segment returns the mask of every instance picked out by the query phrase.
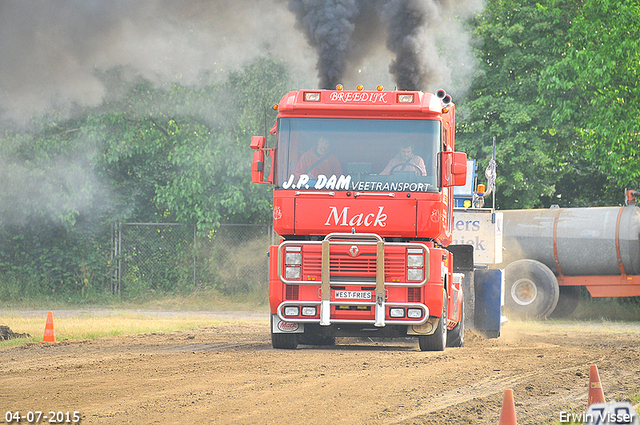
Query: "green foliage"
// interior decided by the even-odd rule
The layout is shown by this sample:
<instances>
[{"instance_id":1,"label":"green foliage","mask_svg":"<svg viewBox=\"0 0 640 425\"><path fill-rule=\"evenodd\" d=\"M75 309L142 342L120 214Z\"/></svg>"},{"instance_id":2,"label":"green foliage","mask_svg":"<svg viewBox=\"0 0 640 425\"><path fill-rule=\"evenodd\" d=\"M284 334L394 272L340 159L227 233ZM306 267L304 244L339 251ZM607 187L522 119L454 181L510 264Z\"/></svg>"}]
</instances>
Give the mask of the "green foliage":
<instances>
[{"instance_id":1,"label":"green foliage","mask_svg":"<svg viewBox=\"0 0 640 425\"><path fill-rule=\"evenodd\" d=\"M638 119L636 81L638 67L638 2L616 2L572 0L545 0L534 3L522 0L490 0L484 12L473 21L475 35L479 41L477 50L481 65L468 98L459 103L458 148L479 160L481 170L486 166L492 152L491 146L493 137L497 139L497 205L501 208L547 207L552 204L563 206L613 205L621 203L624 187L634 185L640 169L637 162L637 125Z\"/></svg>"},{"instance_id":2,"label":"green foliage","mask_svg":"<svg viewBox=\"0 0 640 425\"><path fill-rule=\"evenodd\" d=\"M13 226L5 226L0 232L0 299L22 300L42 296L72 298L82 298L103 293L107 289L104 285L109 272L107 262L100 251L100 242L94 238L87 238L79 232L71 232L65 225L48 222L21 227Z\"/></svg>"},{"instance_id":3,"label":"green foliage","mask_svg":"<svg viewBox=\"0 0 640 425\"><path fill-rule=\"evenodd\" d=\"M458 148L466 151L470 157L478 158L481 167L485 166L492 153L491 143L494 136L497 141L497 160L498 168L497 191L497 205L501 208L527 208L540 206L540 196L551 196L556 190L555 183L563 172L562 143L569 135L553 127L547 112L538 106L538 83L541 73L557 53L554 45L558 35L565 32L571 15L571 7L560 8L553 0L534 4L524 0L490 1L484 13L477 18L475 33L482 41L480 52L483 61L480 74L475 80L472 94L460 107Z\"/></svg>"},{"instance_id":4,"label":"green foliage","mask_svg":"<svg viewBox=\"0 0 640 425\"><path fill-rule=\"evenodd\" d=\"M636 0L585 0L579 13L573 21L563 46L562 58L545 72L541 85L548 90L544 98L547 106L552 109L554 122L559 125L570 125L575 128L583 145L583 151L586 158L596 164L597 168L623 187L640 187L640 141L638 123L640 119L640 13L640 3Z\"/></svg>"}]
</instances>

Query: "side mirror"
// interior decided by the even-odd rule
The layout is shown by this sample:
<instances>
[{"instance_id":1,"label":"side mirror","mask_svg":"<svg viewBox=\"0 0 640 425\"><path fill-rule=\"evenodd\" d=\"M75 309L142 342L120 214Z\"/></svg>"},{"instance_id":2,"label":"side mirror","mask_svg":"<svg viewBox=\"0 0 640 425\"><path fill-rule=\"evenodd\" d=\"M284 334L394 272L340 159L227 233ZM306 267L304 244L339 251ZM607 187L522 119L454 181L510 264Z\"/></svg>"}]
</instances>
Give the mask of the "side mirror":
<instances>
[{"instance_id":1,"label":"side mirror","mask_svg":"<svg viewBox=\"0 0 640 425\"><path fill-rule=\"evenodd\" d=\"M263 136L252 136L250 147L255 150L253 154L252 171L252 182L262 184L273 184L273 175L270 175L266 181L264 181L265 167L265 152L268 153L271 160L271 173L273 173L273 157L274 149L265 149L266 138Z\"/></svg>"},{"instance_id":2,"label":"side mirror","mask_svg":"<svg viewBox=\"0 0 640 425\"><path fill-rule=\"evenodd\" d=\"M258 184L264 183L264 161L265 155L263 149L258 149L253 153L252 174L252 182L255 183L260 183Z\"/></svg>"},{"instance_id":3,"label":"side mirror","mask_svg":"<svg viewBox=\"0 0 640 425\"><path fill-rule=\"evenodd\" d=\"M265 140L266 140L264 136L253 136L251 140L251 144L250 145L251 149L263 149L265 145Z\"/></svg>"},{"instance_id":4,"label":"side mirror","mask_svg":"<svg viewBox=\"0 0 640 425\"><path fill-rule=\"evenodd\" d=\"M466 153L460 152L443 152L443 162L442 160L443 168L443 187L459 186L463 186L466 184L467 170L467 157Z\"/></svg>"},{"instance_id":5,"label":"side mirror","mask_svg":"<svg viewBox=\"0 0 640 425\"><path fill-rule=\"evenodd\" d=\"M463 186L466 184L467 174L467 157L466 153L460 152L453 152L453 160L451 166L451 174L453 178L453 186Z\"/></svg>"}]
</instances>

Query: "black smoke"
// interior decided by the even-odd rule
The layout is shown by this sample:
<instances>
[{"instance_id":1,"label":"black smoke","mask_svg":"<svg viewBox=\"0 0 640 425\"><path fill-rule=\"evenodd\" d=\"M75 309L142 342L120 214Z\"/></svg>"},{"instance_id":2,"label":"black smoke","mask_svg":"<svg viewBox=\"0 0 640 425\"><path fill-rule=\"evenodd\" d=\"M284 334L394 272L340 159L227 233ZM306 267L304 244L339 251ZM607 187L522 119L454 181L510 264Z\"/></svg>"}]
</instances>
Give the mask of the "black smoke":
<instances>
[{"instance_id":1,"label":"black smoke","mask_svg":"<svg viewBox=\"0 0 640 425\"><path fill-rule=\"evenodd\" d=\"M481 9L481 3L475 0L291 0L288 7L296 14L298 27L303 31L309 44L316 49L318 55L317 68L321 88L333 88L345 78L349 65L356 66L372 48L372 41L380 38L380 33L385 33L386 46L393 56L388 72L393 75L398 88L402 90L426 90L449 81L454 65L447 64L447 56L451 55L459 61L468 61L458 65L462 68L469 67L469 59L461 57L468 49L468 38L460 21Z\"/></svg>"},{"instance_id":2,"label":"black smoke","mask_svg":"<svg viewBox=\"0 0 640 425\"><path fill-rule=\"evenodd\" d=\"M298 25L304 32L310 45L316 49L318 54L317 66L320 88L331 89L335 87L346 72L348 63L348 52L354 48L351 37L355 29L355 22L366 2L354 0L291 0L289 8L297 16Z\"/></svg>"},{"instance_id":3,"label":"black smoke","mask_svg":"<svg viewBox=\"0 0 640 425\"><path fill-rule=\"evenodd\" d=\"M441 14L439 2L431 1L405 0L389 0L381 6L381 13L383 22L387 23L388 32L387 47L396 55L390 66L390 73L394 76L399 90L416 90L423 89L437 79L440 59L435 48L435 42L428 31L439 18Z\"/></svg>"}]
</instances>

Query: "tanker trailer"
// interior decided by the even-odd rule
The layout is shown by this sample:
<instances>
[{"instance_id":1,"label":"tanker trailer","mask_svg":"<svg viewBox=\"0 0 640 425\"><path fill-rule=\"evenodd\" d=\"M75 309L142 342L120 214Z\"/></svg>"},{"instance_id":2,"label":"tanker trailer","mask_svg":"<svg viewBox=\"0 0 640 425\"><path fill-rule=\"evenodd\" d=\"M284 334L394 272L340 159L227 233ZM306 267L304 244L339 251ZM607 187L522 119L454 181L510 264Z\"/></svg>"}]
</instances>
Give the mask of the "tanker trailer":
<instances>
[{"instance_id":1,"label":"tanker trailer","mask_svg":"<svg viewBox=\"0 0 640 425\"><path fill-rule=\"evenodd\" d=\"M503 210L504 225L503 234L503 265L505 272L505 308L512 316L538 318L567 316L577 307L582 286L586 287L592 297L617 297L640 296L640 209L634 205L619 207L563 208L520 210Z\"/></svg>"}]
</instances>

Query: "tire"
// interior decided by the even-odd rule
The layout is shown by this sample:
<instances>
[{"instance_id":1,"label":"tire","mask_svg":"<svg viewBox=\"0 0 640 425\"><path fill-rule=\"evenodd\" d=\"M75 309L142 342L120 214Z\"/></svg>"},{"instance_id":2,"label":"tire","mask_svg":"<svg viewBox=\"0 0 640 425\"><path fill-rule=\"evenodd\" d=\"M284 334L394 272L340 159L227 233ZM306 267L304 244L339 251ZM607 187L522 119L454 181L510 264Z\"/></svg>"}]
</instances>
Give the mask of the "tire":
<instances>
[{"instance_id":1,"label":"tire","mask_svg":"<svg viewBox=\"0 0 640 425\"><path fill-rule=\"evenodd\" d=\"M299 344L311 345L326 346L330 346L335 345L335 337L331 336L327 336L315 334L301 334L299 340Z\"/></svg>"},{"instance_id":2,"label":"tire","mask_svg":"<svg viewBox=\"0 0 640 425\"><path fill-rule=\"evenodd\" d=\"M299 341L299 334L287 333L273 333L273 316L271 319L271 333L272 347L276 349L296 349L298 345Z\"/></svg>"},{"instance_id":3,"label":"tire","mask_svg":"<svg viewBox=\"0 0 640 425\"><path fill-rule=\"evenodd\" d=\"M445 291L442 315L438 320L438 324L434 333L430 335L422 335L418 336L419 346L421 351L444 351L447 344L448 337L447 336L447 328L446 324L447 320L447 300L446 293Z\"/></svg>"},{"instance_id":4,"label":"tire","mask_svg":"<svg viewBox=\"0 0 640 425\"><path fill-rule=\"evenodd\" d=\"M548 267L539 261L528 259L522 259L509 264L505 269L505 308L511 317L520 318L546 318L556 307L559 297L559 287L556 277Z\"/></svg>"},{"instance_id":5,"label":"tire","mask_svg":"<svg viewBox=\"0 0 640 425\"><path fill-rule=\"evenodd\" d=\"M549 314L548 318L564 318L570 315L576 308L580 302L581 286L561 286L559 289L559 297L558 302L554 310Z\"/></svg>"},{"instance_id":6,"label":"tire","mask_svg":"<svg viewBox=\"0 0 640 425\"><path fill-rule=\"evenodd\" d=\"M464 321L464 303L462 306L460 322L450 331L447 332L447 336L446 347L463 347L464 343L464 334L465 330Z\"/></svg>"}]
</instances>

